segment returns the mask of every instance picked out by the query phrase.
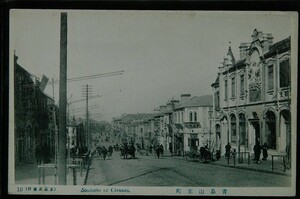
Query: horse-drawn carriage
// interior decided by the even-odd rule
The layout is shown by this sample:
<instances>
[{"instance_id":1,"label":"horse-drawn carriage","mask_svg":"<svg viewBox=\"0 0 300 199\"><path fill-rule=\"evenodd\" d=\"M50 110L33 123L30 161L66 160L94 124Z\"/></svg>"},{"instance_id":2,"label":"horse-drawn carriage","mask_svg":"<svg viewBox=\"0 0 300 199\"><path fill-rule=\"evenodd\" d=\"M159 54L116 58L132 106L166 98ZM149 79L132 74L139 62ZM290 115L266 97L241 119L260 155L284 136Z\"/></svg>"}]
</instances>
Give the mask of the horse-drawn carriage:
<instances>
[{"instance_id":1,"label":"horse-drawn carriage","mask_svg":"<svg viewBox=\"0 0 300 199\"><path fill-rule=\"evenodd\" d=\"M128 159L128 155L132 156L130 157L134 159L136 158L135 156L135 152L136 150L133 143L128 146L128 144L127 143L123 143L121 147L120 148L120 154L121 158L126 159Z\"/></svg>"},{"instance_id":2,"label":"horse-drawn carriage","mask_svg":"<svg viewBox=\"0 0 300 199\"><path fill-rule=\"evenodd\" d=\"M96 149L100 157L104 158L102 159L105 160L106 159L108 151L105 146L98 146Z\"/></svg>"},{"instance_id":3,"label":"horse-drawn carriage","mask_svg":"<svg viewBox=\"0 0 300 199\"><path fill-rule=\"evenodd\" d=\"M213 154L209 149L207 145L204 147L200 147L200 160L205 162L214 161Z\"/></svg>"}]
</instances>

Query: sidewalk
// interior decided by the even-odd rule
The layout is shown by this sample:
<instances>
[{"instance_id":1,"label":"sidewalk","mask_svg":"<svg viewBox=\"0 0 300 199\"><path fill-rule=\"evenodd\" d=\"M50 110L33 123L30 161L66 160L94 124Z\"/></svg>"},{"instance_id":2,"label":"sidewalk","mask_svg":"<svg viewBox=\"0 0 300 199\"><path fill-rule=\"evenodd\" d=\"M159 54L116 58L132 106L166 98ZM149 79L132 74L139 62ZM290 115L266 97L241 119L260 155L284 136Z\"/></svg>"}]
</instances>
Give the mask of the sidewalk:
<instances>
[{"instance_id":1,"label":"sidewalk","mask_svg":"<svg viewBox=\"0 0 300 199\"><path fill-rule=\"evenodd\" d=\"M36 164L24 164L18 166L15 171L15 184L39 184L39 173L38 168ZM58 176L55 181L55 169L53 168L46 168L45 171L45 184L49 185L53 185L58 184ZM76 171L77 185L84 185L85 176L86 176L87 169L82 169L82 173L81 174L80 169L79 167ZM68 172L67 170L67 185L73 185L73 172L70 168ZM42 177L40 180L42 185Z\"/></svg>"},{"instance_id":2,"label":"sidewalk","mask_svg":"<svg viewBox=\"0 0 300 199\"><path fill-rule=\"evenodd\" d=\"M256 164L252 159L252 157L250 157L250 164L248 164L248 159L243 159L243 163L239 163L238 158L235 159L235 165L232 157L229 159L229 163L228 165L228 160L223 156L218 160L212 162L212 161L206 163L198 158L199 159L188 158L190 157L187 157L177 156L173 158L183 159L182 160L197 162L205 164L211 164L221 166L234 168L238 169L253 170L253 171L269 173L280 175L291 176L291 170L287 168L285 171L282 159L274 159L273 164L273 171L272 168L272 161L270 157L266 160L261 160L259 164Z\"/></svg>"},{"instance_id":3,"label":"sidewalk","mask_svg":"<svg viewBox=\"0 0 300 199\"><path fill-rule=\"evenodd\" d=\"M251 156L250 158L249 165L248 163L248 159L243 159L242 163L238 161L238 158L235 159L235 165L232 157L229 159L229 163L228 165L228 160L223 156L217 161L211 161L206 163L202 161L198 158L190 158L186 156L185 157L181 156L176 156L172 157L171 153L167 151L165 152L164 153L164 157L167 158L173 158L194 162L198 162L204 164L211 164L221 166L234 168L238 169L253 170L253 171L269 173L280 175L291 176L291 170L287 167L285 171L284 168L283 162L281 158L274 158L273 165L273 171L272 168L272 162L271 157L268 157L268 159L264 161L265 160L261 160L259 164L257 164L253 161ZM147 153L143 153L144 156ZM155 154L150 154L153 155Z\"/></svg>"}]
</instances>

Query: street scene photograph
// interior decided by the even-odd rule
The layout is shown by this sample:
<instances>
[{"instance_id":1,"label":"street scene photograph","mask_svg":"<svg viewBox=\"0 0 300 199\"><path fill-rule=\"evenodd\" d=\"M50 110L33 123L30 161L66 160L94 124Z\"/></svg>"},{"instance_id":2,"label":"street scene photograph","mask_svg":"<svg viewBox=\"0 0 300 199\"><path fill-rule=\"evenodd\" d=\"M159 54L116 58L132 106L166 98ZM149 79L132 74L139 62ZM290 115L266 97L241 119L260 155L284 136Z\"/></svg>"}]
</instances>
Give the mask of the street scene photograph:
<instances>
[{"instance_id":1,"label":"street scene photograph","mask_svg":"<svg viewBox=\"0 0 300 199\"><path fill-rule=\"evenodd\" d=\"M10 13L9 50L9 144L8 185L9 193L20 194L44 194L141 195L235 195L290 196L296 193L296 138L298 26L298 16L296 12L254 11L196 11L78 10L11 9Z\"/></svg>"}]
</instances>

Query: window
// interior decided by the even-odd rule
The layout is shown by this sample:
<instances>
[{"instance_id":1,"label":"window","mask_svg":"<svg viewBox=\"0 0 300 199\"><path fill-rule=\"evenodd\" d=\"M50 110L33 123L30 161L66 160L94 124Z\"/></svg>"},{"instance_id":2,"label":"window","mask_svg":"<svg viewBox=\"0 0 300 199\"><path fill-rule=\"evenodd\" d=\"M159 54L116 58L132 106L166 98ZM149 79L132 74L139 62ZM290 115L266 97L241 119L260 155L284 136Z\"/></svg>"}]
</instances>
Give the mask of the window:
<instances>
[{"instance_id":1,"label":"window","mask_svg":"<svg viewBox=\"0 0 300 199\"><path fill-rule=\"evenodd\" d=\"M231 97L234 98L235 98L235 77L233 77L231 83L232 84L231 91L231 95L232 93Z\"/></svg>"},{"instance_id":2,"label":"window","mask_svg":"<svg viewBox=\"0 0 300 199\"><path fill-rule=\"evenodd\" d=\"M273 65L269 65L268 68L268 90L272 90L274 85L273 86L274 82L273 67Z\"/></svg>"},{"instance_id":3,"label":"window","mask_svg":"<svg viewBox=\"0 0 300 199\"><path fill-rule=\"evenodd\" d=\"M235 115L231 115L231 141L232 143L236 143L236 119Z\"/></svg>"},{"instance_id":4,"label":"window","mask_svg":"<svg viewBox=\"0 0 300 199\"><path fill-rule=\"evenodd\" d=\"M246 137L246 131L245 120L245 116L244 114L240 114L239 117L239 121L240 137L239 136L240 143L241 145L245 145Z\"/></svg>"},{"instance_id":5,"label":"window","mask_svg":"<svg viewBox=\"0 0 300 199\"><path fill-rule=\"evenodd\" d=\"M266 114L266 121L265 119L266 127L266 136L267 146L271 149L276 149L276 118L274 112L270 111L269 110Z\"/></svg>"},{"instance_id":6,"label":"window","mask_svg":"<svg viewBox=\"0 0 300 199\"><path fill-rule=\"evenodd\" d=\"M193 114L194 113L190 112L190 116L189 121L192 122L193 120Z\"/></svg>"},{"instance_id":7,"label":"window","mask_svg":"<svg viewBox=\"0 0 300 199\"><path fill-rule=\"evenodd\" d=\"M215 107L218 108L219 108L219 92L218 90L215 94Z\"/></svg>"},{"instance_id":8,"label":"window","mask_svg":"<svg viewBox=\"0 0 300 199\"><path fill-rule=\"evenodd\" d=\"M286 87L290 85L290 70L289 59L287 59L283 61L280 64L280 87Z\"/></svg>"},{"instance_id":9,"label":"window","mask_svg":"<svg viewBox=\"0 0 300 199\"><path fill-rule=\"evenodd\" d=\"M241 75L240 78L240 95L243 96L244 94L244 75Z\"/></svg>"},{"instance_id":10,"label":"window","mask_svg":"<svg viewBox=\"0 0 300 199\"><path fill-rule=\"evenodd\" d=\"M225 80L225 86L224 91L225 97L224 95L225 99L226 101L227 99L227 92L228 88L227 90L228 85L227 84L227 80Z\"/></svg>"},{"instance_id":11,"label":"window","mask_svg":"<svg viewBox=\"0 0 300 199\"><path fill-rule=\"evenodd\" d=\"M194 115L194 122L197 122L197 112L195 110Z\"/></svg>"},{"instance_id":12,"label":"window","mask_svg":"<svg viewBox=\"0 0 300 199\"><path fill-rule=\"evenodd\" d=\"M183 112L181 112L181 121L184 122L183 117Z\"/></svg>"}]
</instances>

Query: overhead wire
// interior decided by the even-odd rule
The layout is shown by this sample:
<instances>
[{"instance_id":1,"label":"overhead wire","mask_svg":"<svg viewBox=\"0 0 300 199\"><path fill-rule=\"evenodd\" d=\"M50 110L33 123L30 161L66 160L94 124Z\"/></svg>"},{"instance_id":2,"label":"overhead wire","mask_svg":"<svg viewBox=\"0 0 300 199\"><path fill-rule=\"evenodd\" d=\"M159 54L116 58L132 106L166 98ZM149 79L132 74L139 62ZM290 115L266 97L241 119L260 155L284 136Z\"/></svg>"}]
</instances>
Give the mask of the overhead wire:
<instances>
[{"instance_id":1,"label":"overhead wire","mask_svg":"<svg viewBox=\"0 0 300 199\"><path fill-rule=\"evenodd\" d=\"M203 87L208 85L206 83L211 80L209 79L214 75L216 74L213 72L207 76L208 77L204 79L200 79L202 80L196 82L196 83L191 86L188 87L184 89L183 89L185 93L187 91L185 90L190 90L195 88L196 86L200 86L196 88L203 88ZM178 93L172 96L171 95L171 99L174 99L178 94ZM179 93L182 94L182 93L183 92Z\"/></svg>"},{"instance_id":2,"label":"overhead wire","mask_svg":"<svg viewBox=\"0 0 300 199\"><path fill-rule=\"evenodd\" d=\"M85 80L98 78L103 77L107 77L111 76L120 75L124 73L124 70L120 70L122 71L118 71L112 72L104 73L92 75L83 76L75 77L67 79L67 82L80 81ZM55 80L55 81L50 82L47 84L55 84L59 83L59 80Z\"/></svg>"}]
</instances>

